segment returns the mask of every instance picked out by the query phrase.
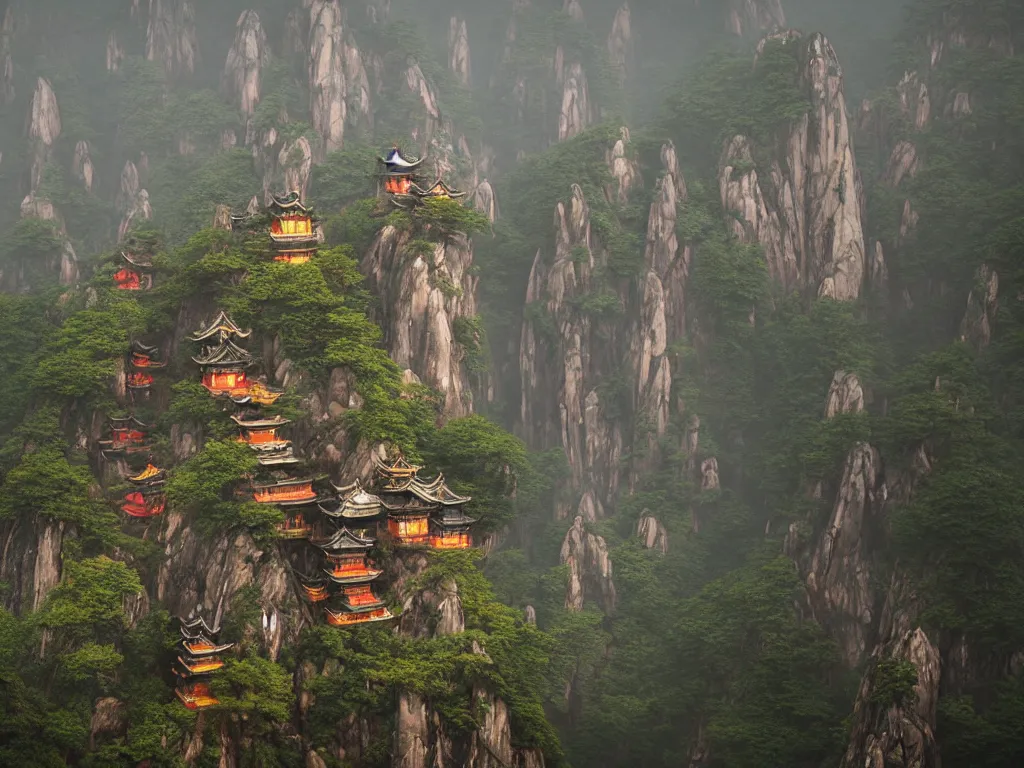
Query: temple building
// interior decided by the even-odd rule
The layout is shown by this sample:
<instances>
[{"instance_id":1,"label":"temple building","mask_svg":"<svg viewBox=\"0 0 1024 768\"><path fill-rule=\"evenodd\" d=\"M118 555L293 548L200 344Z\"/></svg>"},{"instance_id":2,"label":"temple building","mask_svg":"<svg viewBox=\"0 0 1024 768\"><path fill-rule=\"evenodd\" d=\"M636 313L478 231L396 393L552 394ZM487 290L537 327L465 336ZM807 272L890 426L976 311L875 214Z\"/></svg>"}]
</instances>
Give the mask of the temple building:
<instances>
[{"instance_id":1,"label":"temple building","mask_svg":"<svg viewBox=\"0 0 1024 768\"><path fill-rule=\"evenodd\" d=\"M325 609L328 623L334 626L348 626L391 619L393 615L384 603L373 591L372 584L381 574L382 570L375 568L368 562L367 555L375 540L355 533L343 527L329 539L317 544L324 554L330 566L325 572L327 579L341 589L334 602Z\"/></svg>"},{"instance_id":2,"label":"temple building","mask_svg":"<svg viewBox=\"0 0 1024 768\"><path fill-rule=\"evenodd\" d=\"M277 434L277 430L292 422L282 417L264 418L252 414L240 416L233 414L232 419L240 428L239 441L247 444L257 453L257 459L262 466L286 466L300 463L300 459L294 455L291 441L283 439Z\"/></svg>"},{"instance_id":3,"label":"temple building","mask_svg":"<svg viewBox=\"0 0 1024 768\"><path fill-rule=\"evenodd\" d=\"M314 479L307 478L283 480L270 484L253 486L253 497L256 502L263 503L274 503L284 506L303 506L319 499L313 487Z\"/></svg>"},{"instance_id":4,"label":"temple building","mask_svg":"<svg viewBox=\"0 0 1024 768\"><path fill-rule=\"evenodd\" d=\"M430 534L429 545L435 549L466 549L472 547L471 528L477 521L467 516L460 507L443 507L438 515L434 515L430 521Z\"/></svg>"},{"instance_id":5,"label":"temple building","mask_svg":"<svg viewBox=\"0 0 1024 768\"><path fill-rule=\"evenodd\" d=\"M181 641L179 646L180 650L174 672L178 680L176 695L188 709L195 710L215 705L219 703L212 695L209 689L210 676L225 665L220 655L232 648L234 644L218 644L216 639L221 627L210 627L201 617L190 621L180 620Z\"/></svg>"},{"instance_id":6,"label":"temple building","mask_svg":"<svg viewBox=\"0 0 1024 768\"><path fill-rule=\"evenodd\" d=\"M394 146L386 156L378 159L378 164L382 166L380 175L384 182L384 191L388 194L394 196L409 196L417 178L417 171L424 160L405 157L397 146Z\"/></svg>"},{"instance_id":7,"label":"temple building","mask_svg":"<svg viewBox=\"0 0 1024 768\"><path fill-rule=\"evenodd\" d=\"M167 502L166 495L162 488L145 488L127 493L121 508L123 512L133 518L149 518L159 516L165 511Z\"/></svg>"},{"instance_id":8,"label":"temple building","mask_svg":"<svg viewBox=\"0 0 1024 768\"><path fill-rule=\"evenodd\" d=\"M337 496L332 500L319 506L321 512L338 523L354 522L365 523L373 520L380 516L384 509L382 500L377 496L366 491L358 481L344 487L334 486Z\"/></svg>"},{"instance_id":9,"label":"temple building","mask_svg":"<svg viewBox=\"0 0 1024 768\"><path fill-rule=\"evenodd\" d=\"M122 251L121 256L124 262L120 269L112 276L116 287L121 290L149 290L153 287L152 266L152 260L150 256L131 255Z\"/></svg>"},{"instance_id":10,"label":"temple building","mask_svg":"<svg viewBox=\"0 0 1024 768\"><path fill-rule=\"evenodd\" d=\"M324 579L317 577L314 578L300 577L304 593L310 602L319 603L329 599L330 595L327 588L327 583Z\"/></svg>"},{"instance_id":11,"label":"temple building","mask_svg":"<svg viewBox=\"0 0 1024 768\"><path fill-rule=\"evenodd\" d=\"M466 194L451 187L439 178L428 188L424 189L413 183L407 193L392 195L392 202L398 207L408 210L421 206L425 200L434 199L440 199L457 200L463 198Z\"/></svg>"},{"instance_id":12,"label":"temple building","mask_svg":"<svg viewBox=\"0 0 1024 768\"><path fill-rule=\"evenodd\" d=\"M136 341L131 346L129 361L129 371L127 377L127 388L134 393L147 393L154 380L152 372L166 367L166 362L160 362L155 359L158 353L158 349Z\"/></svg>"},{"instance_id":13,"label":"temple building","mask_svg":"<svg viewBox=\"0 0 1024 768\"><path fill-rule=\"evenodd\" d=\"M204 345L202 353L192 358L203 370L202 384L214 395L249 396L250 385L246 371L255 361L248 351L234 343L234 338L245 339L251 335L251 331L242 331L224 312L220 312L213 322L192 336L191 340L195 342L217 342Z\"/></svg>"},{"instance_id":14,"label":"temple building","mask_svg":"<svg viewBox=\"0 0 1024 768\"><path fill-rule=\"evenodd\" d=\"M296 191L282 197L271 195L269 210L271 218L270 236L275 248L274 260L291 263L306 263L316 254L319 244L324 241L319 219L314 216L313 209L302 204L300 193Z\"/></svg>"},{"instance_id":15,"label":"temple building","mask_svg":"<svg viewBox=\"0 0 1024 768\"><path fill-rule=\"evenodd\" d=\"M471 501L470 497L460 496L449 488L442 473L431 481L420 480L417 474L419 467L412 466L401 457L393 463L376 462L377 471L381 480L380 495L382 504L388 515L388 531L399 545L426 545L440 549L462 549L471 547L470 528L478 521L465 515L461 508Z\"/></svg>"},{"instance_id":16,"label":"temple building","mask_svg":"<svg viewBox=\"0 0 1024 768\"><path fill-rule=\"evenodd\" d=\"M137 453L150 450L146 435L150 427L133 416L123 417L109 417L107 423L109 437L97 442L106 455Z\"/></svg>"}]
</instances>

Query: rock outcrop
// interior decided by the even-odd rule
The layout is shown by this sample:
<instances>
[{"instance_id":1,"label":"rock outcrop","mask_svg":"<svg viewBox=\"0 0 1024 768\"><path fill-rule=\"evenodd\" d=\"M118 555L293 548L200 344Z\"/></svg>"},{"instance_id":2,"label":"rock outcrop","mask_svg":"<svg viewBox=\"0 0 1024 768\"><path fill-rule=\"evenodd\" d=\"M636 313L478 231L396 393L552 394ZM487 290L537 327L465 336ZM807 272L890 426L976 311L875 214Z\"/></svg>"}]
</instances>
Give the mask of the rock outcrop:
<instances>
[{"instance_id":1,"label":"rock outcrop","mask_svg":"<svg viewBox=\"0 0 1024 768\"><path fill-rule=\"evenodd\" d=\"M634 45L631 22L631 12L628 2L622 5L616 13L607 42L610 63L615 68L620 84L624 84L633 67Z\"/></svg>"},{"instance_id":2,"label":"rock outcrop","mask_svg":"<svg viewBox=\"0 0 1024 768\"><path fill-rule=\"evenodd\" d=\"M888 647L877 651L872 666L862 682L853 714L854 725L850 744L841 763L841 768L884 768L889 764L888 755L899 754L904 765L938 768L940 761L939 751L935 736L937 707L941 669L941 658L937 648L920 627L907 631ZM880 702L874 694L876 687L888 664L894 662L911 664L918 678L909 701Z\"/></svg>"},{"instance_id":3,"label":"rock outcrop","mask_svg":"<svg viewBox=\"0 0 1024 768\"><path fill-rule=\"evenodd\" d=\"M87 192L92 192L95 174L95 170L91 155L90 144L86 141L79 141L76 145L72 166L72 173L83 185Z\"/></svg>"},{"instance_id":4,"label":"rock outcrop","mask_svg":"<svg viewBox=\"0 0 1024 768\"><path fill-rule=\"evenodd\" d=\"M167 75L174 76L194 73L199 57L195 10L191 0L149 0L149 17L146 42L146 59L161 63Z\"/></svg>"},{"instance_id":5,"label":"rock outcrop","mask_svg":"<svg viewBox=\"0 0 1024 768\"><path fill-rule=\"evenodd\" d=\"M39 219L52 222L57 236L61 244L61 250L59 264L48 265L50 271L59 271L59 284L68 286L77 284L79 277L78 259L74 248L67 234L63 220L50 201L30 194L21 203L21 217Z\"/></svg>"},{"instance_id":6,"label":"rock outcrop","mask_svg":"<svg viewBox=\"0 0 1024 768\"><path fill-rule=\"evenodd\" d=\"M577 516L565 537L560 552L560 563L568 567L569 572L565 603L566 610L581 611L587 599L595 600L606 613L611 613L615 608L616 592L612 576L612 565L604 538L586 531L583 516Z\"/></svg>"},{"instance_id":7,"label":"rock outcrop","mask_svg":"<svg viewBox=\"0 0 1024 768\"><path fill-rule=\"evenodd\" d=\"M463 236L450 236L435 244L433 253L412 253L410 235L387 225L380 232L362 261L362 271L368 278L369 287L381 298L379 322L384 331L384 339L393 360L403 369L411 369L428 386L440 392L444 400L443 411L445 419L461 417L472 413L473 396L467 372L463 364L465 352L458 339L458 323L476 318L478 278L472 274L473 252L471 243Z\"/></svg>"},{"instance_id":8,"label":"rock outcrop","mask_svg":"<svg viewBox=\"0 0 1024 768\"><path fill-rule=\"evenodd\" d=\"M467 25L465 19L453 16L450 21L449 40L449 69L454 73L457 80L464 86L469 86L471 81L471 64Z\"/></svg>"},{"instance_id":9,"label":"rock outcrop","mask_svg":"<svg viewBox=\"0 0 1024 768\"><path fill-rule=\"evenodd\" d=\"M755 162L750 139L739 135L727 141L720 165L720 191L723 208L735 217L729 224L742 241L761 244L770 274L786 290L800 290L846 302L859 297L867 268L858 173L843 91L843 73L833 48L820 33L801 40L791 32L780 36L776 44L801 46L800 56L803 66L799 84L811 103L810 111L793 122L778 143L786 151L762 166Z\"/></svg>"},{"instance_id":10,"label":"rock outcrop","mask_svg":"<svg viewBox=\"0 0 1024 768\"><path fill-rule=\"evenodd\" d=\"M648 510L644 510L638 523L637 535L645 548L655 550L663 554L667 554L669 545L668 538L668 533L664 525L657 520Z\"/></svg>"},{"instance_id":11,"label":"rock outcrop","mask_svg":"<svg viewBox=\"0 0 1024 768\"><path fill-rule=\"evenodd\" d=\"M309 67L310 109L312 125L323 139L323 149L325 153L341 149L343 145L346 120L348 91L345 70L344 14L339 0L314 0L310 6Z\"/></svg>"},{"instance_id":12,"label":"rock outcrop","mask_svg":"<svg viewBox=\"0 0 1024 768\"><path fill-rule=\"evenodd\" d=\"M816 615L838 641L846 663L852 668L864 657L867 641L874 619L873 613L874 595L871 583L871 565L869 558L870 527L885 495L879 454L872 446L863 443L856 445L847 458L831 518L812 555L806 582L809 598Z\"/></svg>"},{"instance_id":13,"label":"rock outcrop","mask_svg":"<svg viewBox=\"0 0 1024 768\"><path fill-rule=\"evenodd\" d=\"M562 72L562 98L558 124L558 140L563 141L580 134L593 123L594 117L586 74L581 63L576 61L566 64Z\"/></svg>"},{"instance_id":14,"label":"rock outcrop","mask_svg":"<svg viewBox=\"0 0 1024 768\"><path fill-rule=\"evenodd\" d=\"M117 207L122 216L118 232L119 241L123 241L135 223L151 219L153 214L148 192L141 187L138 169L134 163L128 160L123 168L120 181L120 188L117 198Z\"/></svg>"},{"instance_id":15,"label":"rock outcrop","mask_svg":"<svg viewBox=\"0 0 1024 768\"><path fill-rule=\"evenodd\" d=\"M977 351L989 346L992 336L992 325L995 319L999 304L999 274L986 265L982 265L977 271L975 278L975 285L968 297L966 311L960 327L960 340L972 345Z\"/></svg>"},{"instance_id":16,"label":"rock outcrop","mask_svg":"<svg viewBox=\"0 0 1024 768\"><path fill-rule=\"evenodd\" d=\"M727 7L727 29L737 36L756 36L785 26L786 22L781 0L729 0Z\"/></svg>"},{"instance_id":17,"label":"rock outcrop","mask_svg":"<svg viewBox=\"0 0 1024 768\"><path fill-rule=\"evenodd\" d=\"M276 659L285 639L292 643L297 640L302 617L289 567L273 547L262 551L247 533L227 534L213 539L198 534L179 511L172 510L167 513L165 526L157 538L167 556L156 577L154 596L166 606L173 615L185 616L194 611L218 622L230 608L234 597L244 587L254 585L258 591L257 603L262 614L260 640L261 646L271 659ZM180 563L202 564L194 568L175 567Z\"/></svg>"},{"instance_id":18,"label":"rock outcrop","mask_svg":"<svg viewBox=\"0 0 1024 768\"><path fill-rule=\"evenodd\" d=\"M269 62L270 54L267 38L258 15L254 10L247 10L242 13L237 22L235 40L228 54L222 79L222 87L228 97L238 108L247 121L246 144L250 144L254 139L254 132L248 122L260 102L263 71Z\"/></svg>"},{"instance_id":19,"label":"rock outcrop","mask_svg":"<svg viewBox=\"0 0 1024 768\"><path fill-rule=\"evenodd\" d=\"M14 64L11 43L15 30L14 12L13 7L8 6L0 24L0 104L7 105L13 103L16 95L15 85Z\"/></svg>"},{"instance_id":20,"label":"rock outcrop","mask_svg":"<svg viewBox=\"0 0 1024 768\"><path fill-rule=\"evenodd\" d=\"M56 96L49 81L39 76L37 79L27 123L27 133L31 146L31 193L38 191L46 164L50 161L54 145L60 137L62 130L62 124L60 111Z\"/></svg>"}]
</instances>

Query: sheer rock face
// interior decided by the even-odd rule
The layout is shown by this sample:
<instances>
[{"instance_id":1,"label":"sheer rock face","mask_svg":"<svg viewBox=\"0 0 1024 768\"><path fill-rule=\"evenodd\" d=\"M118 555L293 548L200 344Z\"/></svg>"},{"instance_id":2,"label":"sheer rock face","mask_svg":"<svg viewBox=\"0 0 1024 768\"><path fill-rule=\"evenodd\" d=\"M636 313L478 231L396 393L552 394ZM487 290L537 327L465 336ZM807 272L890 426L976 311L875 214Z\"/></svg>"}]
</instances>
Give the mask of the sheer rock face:
<instances>
[{"instance_id":1,"label":"sheer rock face","mask_svg":"<svg viewBox=\"0 0 1024 768\"><path fill-rule=\"evenodd\" d=\"M90 144L86 141L79 141L76 146L72 167L72 173L83 185L87 192L92 192L93 187L95 170L91 156Z\"/></svg>"},{"instance_id":2,"label":"sheer rock face","mask_svg":"<svg viewBox=\"0 0 1024 768\"><path fill-rule=\"evenodd\" d=\"M300 621L300 610L289 575L288 566L273 548L262 552L248 534L227 534L216 539L199 535L188 525L180 512L171 509L166 516L166 526L159 535L158 541L167 557L157 574L155 598L167 606L172 615L186 615L195 610L218 621L230 607L233 597L240 589L253 584L259 589L258 605L262 612L262 647L272 659L276 658L285 639L292 642L297 640ZM181 568L175 566L182 563L200 564L195 568Z\"/></svg>"},{"instance_id":3,"label":"sheer rock face","mask_svg":"<svg viewBox=\"0 0 1024 768\"><path fill-rule=\"evenodd\" d=\"M119 229L119 240L123 240L136 222L151 219L153 214L147 190L141 188L138 170L133 162L127 161L121 175L120 190L117 199L117 206L122 215L122 219Z\"/></svg>"},{"instance_id":4,"label":"sheer rock face","mask_svg":"<svg viewBox=\"0 0 1024 768\"><path fill-rule=\"evenodd\" d=\"M594 119L586 74L581 63L575 61L565 65L562 76L563 92L561 107L559 115L558 140L563 141L578 135L588 128L592 124Z\"/></svg>"},{"instance_id":5,"label":"sheer rock face","mask_svg":"<svg viewBox=\"0 0 1024 768\"><path fill-rule=\"evenodd\" d=\"M287 15L284 23L282 49L284 56L289 57L300 55L305 56L307 52L308 36L307 22L309 13L303 8L293 8Z\"/></svg>"},{"instance_id":6,"label":"sheer rock face","mask_svg":"<svg viewBox=\"0 0 1024 768\"><path fill-rule=\"evenodd\" d=\"M66 231L64 221L51 202L47 199L30 194L21 203L20 212L22 218L34 218L53 222L57 235L61 242L61 252L59 265L55 263L47 266L55 271L59 271L59 280L61 285L73 285L78 282L79 273L77 257L76 253Z\"/></svg>"},{"instance_id":7,"label":"sheer rock face","mask_svg":"<svg viewBox=\"0 0 1024 768\"><path fill-rule=\"evenodd\" d=\"M394 768L428 768L427 762L430 742L429 733L427 703L415 693L402 692L399 697L396 727L396 750L393 764Z\"/></svg>"},{"instance_id":8,"label":"sheer rock face","mask_svg":"<svg viewBox=\"0 0 1024 768\"><path fill-rule=\"evenodd\" d=\"M900 102L901 111L910 118L917 130L922 130L928 125L931 115L931 102L927 85L920 81L916 72L907 72L897 86L897 92Z\"/></svg>"},{"instance_id":9,"label":"sheer rock face","mask_svg":"<svg viewBox=\"0 0 1024 768\"><path fill-rule=\"evenodd\" d=\"M917 627L904 633L892 642L877 649L874 655L874 661L896 660L910 662L917 672L918 682L914 687L915 696L911 702L886 707L873 700L875 678L870 669L862 682L854 709L851 742L841 764L842 768L883 768L890 764L887 758L893 754L900 754L904 765L937 768L940 764L939 750L935 739L936 713L942 664L939 651L921 628Z\"/></svg>"},{"instance_id":10,"label":"sheer rock face","mask_svg":"<svg viewBox=\"0 0 1024 768\"><path fill-rule=\"evenodd\" d=\"M737 36L755 36L768 31L785 26L786 22L781 0L730 0L728 7L727 29Z\"/></svg>"},{"instance_id":11,"label":"sheer rock face","mask_svg":"<svg viewBox=\"0 0 1024 768\"><path fill-rule=\"evenodd\" d=\"M485 177L475 188L473 194L473 203L475 208L486 215L492 224L497 220L498 215L497 204L493 188Z\"/></svg>"},{"instance_id":12,"label":"sheer rock face","mask_svg":"<svg viewBox=\"0 0 1024 768\"><path fill-rule=\"evenodd\" d=\"M109 736L122 736L127 729L128 721L126 704L113 697L106 697L97 699L90 723L90 736L89 740L90 748L95 750L100 737Z\"/></svg>"},{"instance_id":13,"label":"sheer rock face","mask_svg":"<svg viewBox=\"0 0 1024 768\"><path fill-rule=\"evenodd\" d=\"M346 38L344 53L344 63L347 97L347 119L349 126L364 135L373 129L373 113L372 92L369 76L360 51L351 32Z\"/></svg>"},{"instance_id":14,"label":"sheer rock face","mask_svg":"<svg viewBox=\"0 0 1024 768\"><path fill-rule=\"evenodd\" d=\"M409 253L409 236L387 225L380 232L362 262L362 270L369 280L369 286L381 299L380 322L392 357L400 367L412 369L429 386L441 392L444 398L443 414L446 419L461 417L472 413L472 393L467 373L462 364L465 350L455 341L454 326L459 318L474 318L477 313L477 292L478 278L470 273L473 260L472 245L465 237L455 236L437 244L431 259Z\"/></svg>"},{"instance_id":15,"label":"sheer rock face","mask_svg":"<svg viewBox=\"0 0 1024 768\"><path fill-rule=\"evenodd\" d=\"M906 179L915 177L918 171L919 161L915 145L908 141L902 140L893 148L882 177L883 183L892 188L897 188Z\"/></svg>"},{"instance_id":16,"label":"sheer rock face","mask_svg":"<svg viewBox=\"0 0 1024 768\"><path fill-rule=\"evenodd\" d=\"M400 623L400 630L403 634L417 638L441 637L459 634L465 631L465 622L464 613L457 583L449 578L435 590L423 590L405 596ZM418 571L425 569L424 562Z\"/></svg>"},{"instance_id":17,"label":"sheer rock face","mask_svg":"<svg viewBox=\"0 0 1024 768\"><path fill-rule=\"evenodd\" d=\"M613 189L608 193L608 197L620 203L627 203L633 190L642 184L642 180L638 163L631 155L629 148L631 139L628 127L621 127L620 132L620 138L607 153L606 161L613 177Z\"/></svg>"},{"instance_id":18,"label":"sheer rock face","mask_svg":"<svg viewBox=\"0 0 1024 768\"><path fill-rule=\"evenodd\" d=\"M811 111L794 121L779 142L786 150L762 168L755 165L750 140L738 135L727 142L721 161L720 190L723 207L738 218L730 224L741 239L762 244L771 276L787 290L800 288L844 302L858 298L865 275L866 250L863 233L860 188L843 92L843 74L833 48L822 35L815 34L802 41L789 34L780 37L785 45L800 45L804 65L800 83L811 103Z\"/></svg>"},{"instance_id":19,"label":"sheer rock face","mask_svg":"<svg viewBox=\"0 0 1024 768\"><path fill-rule=\"evenodd\" d=\"M617 72L619 77L620 83L624 83L632 69L633 63L634 45L631 27L631 17L630 8L628 2L623 4L617 11L607 43L610 62Z\"/></svg>"},{"instance_id":20,"label":"sheer rock face","mask_svg":"<svg viewBox=\"0 0 1024 768\"><path fill-rule=\"evenodd\" d=\"M118 39L116 32L111 31L108 36L106 47L106 67L108 72L118 72L125 55L124 51Z\"/></svg>"},{"instance_id":21,"label":"sheer rock face","mask_svg":"<svg viewBox=\"0 0 1024 768\"><path fill-rule=\"evenodd\" d=\"M826 401L825 418L829 419L840 413L861 413L864 409L864 393L858 377L854 374L841 371L836 371L833 378Z\"/></svg>"},{"instance_id":22,"label":"sheer rock face","mask_svg":"<svg viewBox=\"0 0 1024 768\"><path fill-rule=\"evenodd\" d=\"M653 549L665 555L668 551L668 532L664 525L645 509L638 523L637 535L646 549Z\"/></svg>"},{"instance_id":23,"label":"sheer rock face","mask_svg":"<svg viewBox=\"0 0 1024 768\"><path fill-rule=\"evenodd\" d=\"M455 75L457 80L464 86L469 86L471 81L471 64L467 25L465 20L454 16L450 19L449 40L449 68Z\"/></svg>"},{"instance_id":24,"label":"sheer rock face","mask_svg":"<svg viewBox=\"0 0 1024 768\"><path fill-rule=\"evenodd\" d=\"M0 26L0 104L9 105L14 101L16 94L14 82L14 68L11 41L15 31L14 12L13 7L8 6Z\"/></svg>"},{"instance_id":25,"label":"sheer rock face","mask_svg":"<svg viewBox=\"0 0 1024 768\"><path fill-rule=\"evenodd\" d=\"M149 0L149 20L147 32L146 57L150 61L160 62L166 73L171 76L194 73L199 55L196 31L196 19L195 10L190 0Z\"/></svg>"},{"instance_id":26,"label":"sheer rock face","mask_svg":"<svg viewBox=\"0 0 1024 768\"><path fill-rule=\"evenodd\" d=\"M344 12L338 0L313 0L310 9L309 79L311 97L311 118L314 129L323 137L324 153L342 149L346 121L348 92L345 71Z\"/></svg>"},{"instance_id":27,"label":"sheer rock face","mask_svg":"<svg viewBox=\"0 0 1024 768\"><path fill-rule=\"evenodd\" d=\"M969 343L979 351L991 343L992 325L998 311L999 275L987 265L982 265L978 270L975 277L975 287L968 296L966 311L960 327L960 340Z\"/></svg>"},{"instance_id":28,"label":"sheer rock face","mask_svg":"<svg viewBox=\"0 0 1024 768\"><path fill-rule=\"evenodd\" d=\"M433 87L426 78L419 64L411 56L405 72L405 82L408 89L420 102L424 111L422 127L417 126L412 134L422 147L428 146L435 135L442 126L442 117L435 91Z\"/></svg>"},{"instance_id":29,"label":"sheer rock face","mask_svg":"<svg viewBox=\"0 0 1024 768\"><path fill-rule=\"evenodd\" d=\"M881 478L881 460L877 450L863 443L855 446L848 456L830 521L811 556L806 583L811 606L819 620L832 628L848 665L853 667L864 657L868 635L872 626L874 596L871 587L871 570L866 541L874 515L885 495L885 488Z\"/></svg>"},{"instance_id":30,"label":"sheer rock face","mask_svg":"<svg viewBox=\"0 0 1024 768\"><path fill-rule=\"evenodd\" d=\"M255 11L245 10L237 20L235 40L228 54L222 81L222 86L229 99L235 104L247 119L252 116L261 98L262 74L270 59L270 52L266 36L259 17ZM251 128L247 128L246 143L251 143L254 137Z\"/></svg>"},{"instance_id":31,"label":"sheer rock face","mask_svg":"<svg viewBox=\"0 0 1024 768\"><path fill-rule=\"evenodd\" d=\"M303 136L294 141L285 143L279 152L277 165L279 173L283 180L283 188L289 191L299 191L301 198L305 199L309 184L313 163L313 150L308 140ZM271 189L264 184L267 192Z\"/></svg>"},{"instance_id":32,"label":"sheer rock face","mask_svg":"<svg viewBox=\"0 0 1024 768\"><path fill-rule=\"evenodd\" d=\"M605 613L610 613L614 610L616 599L616 592L612 576L612 565L604 538L587 532L584 527L584 518L577 515L572 526L567 533L561 548L560 563L569 567L569 576L565 604L566 610L580 612L587 598L598 601Z\"/></svg>"},{"instance_id":33,"label":"sheer rock face","mask_svg":"<svg viewBox=\"0 0 1024 768\"><path fill-rule=\"evenodd\" d=\"M49 81L41 77L37 81L27 125L27 134L32 144L31 189L33 193L38 189L45 166L51 156L52 148L61 135L62 127L60 110L55 94Z\"/></svg>"},{"instance_id":34,"label":"sheer rock face","mask_svg":"<svg viewBox=\"0 0 1024 768\"><path fill-rule=\"evenodd\" d=\"M48 594L60 582L62 561L61 553L64 536L70 534L63 522L48 522L41 519L31 521L15 519L0 525L0 579L10 586L4 596L3 604L6 609L18 615L37 610L42 606Z\"/></svg>"}]
</instances>

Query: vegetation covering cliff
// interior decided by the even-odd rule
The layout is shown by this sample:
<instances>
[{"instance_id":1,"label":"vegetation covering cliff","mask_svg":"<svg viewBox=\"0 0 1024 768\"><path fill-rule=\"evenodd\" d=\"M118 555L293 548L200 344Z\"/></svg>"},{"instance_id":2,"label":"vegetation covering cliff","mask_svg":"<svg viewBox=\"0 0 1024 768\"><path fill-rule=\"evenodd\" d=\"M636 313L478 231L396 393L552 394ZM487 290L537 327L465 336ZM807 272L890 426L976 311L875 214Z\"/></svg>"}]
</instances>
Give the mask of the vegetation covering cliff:
<instances>
[{"instance_id":1,"label":"vegetation covering cliff","mask_svg":"<svg viewBox=\"0 0 1024 768\"><path fill-rule=\"evenodd\" d=\"M6 384L0 422L0 764L102 766L512 767L1011 766L1024 759L1021 363L1020 144L1024 3L920 0L899 4L749 0L694 4L638 1L292 0L281 2L0 0L0 377ZM308 557L277 534L285 515L234 493L257 468L223 406L201 386L188 335L223 309L253 334L247 344L267 385L279 388L295 451L337 484L370 479L374 457L389 449L444 471L454 490L473 496L476 552L389 551L386 600L399 620L348 629L327 626L302 596ZM122 515L126 466L102 452L105 419L130 412L151 426L153 462L168 470L166 511L143 521ZM268 194L294 190L319 208L326 240L310 263L273 262L262 230L232 232L228 212L261 211ZM177 615L217 618L232 649L212 686L219 705L194 713L174 698ZM445 200L407 213L377 197L376 156L394 143L425 160L423 173L467 191L467 207ZM144 400L133 394L125 361L134 341L154 346L164 362ZM152 255L152 290L116 290L123 251Z\"/></svg>"}]
</instances>

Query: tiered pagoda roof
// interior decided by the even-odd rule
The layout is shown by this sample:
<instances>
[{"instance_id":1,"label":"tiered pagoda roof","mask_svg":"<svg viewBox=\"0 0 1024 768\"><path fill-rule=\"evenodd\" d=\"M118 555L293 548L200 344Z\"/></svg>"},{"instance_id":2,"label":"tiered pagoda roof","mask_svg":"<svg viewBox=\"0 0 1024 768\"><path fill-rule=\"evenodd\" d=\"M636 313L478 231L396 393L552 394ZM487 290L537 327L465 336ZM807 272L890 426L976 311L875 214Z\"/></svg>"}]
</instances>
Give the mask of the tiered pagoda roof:
<instances>
[{"instance_id":1,"label":"tiered pagoda roof","mask_svg":"<svg viewBox=\"0 0 1024 768\"><path fill-rule=\"evenodd\" d=\"M218 315L205 327L191 336L190 340L196 342L204 341L217 335L221 341L233 338L247 339L251 334L251 330L241 330L224 311L220 311Z\"/></svg>"},{"instance_id":2,"label":"tiered pagoda roof","mask_svg":"<svg viewBox=\"0 0 1024 768\"><path fill-rule=\"evenodd\" d=\"M149 450L149 445L147 441L147 432L151 427L138 419L133 415L122 417L108 417L107 426L110 437L97 442L105 454L136 453Z\"/></svg>"},{"instance_id":3,"label":"tiered pagoda roof","mask_svg":"<svg viewBox=\"0 0 1024 768\"><path fill-rule=\"evenodd\" d=\"M193 356L192 360L203 367L218 368L246 368L253 364L254 359L248 351L238 346L230 339L224 339L216 346L207 346L199 356Z\"/></svg>"},{"instance_id":4,"label":"tiered pagoda roof","mask_svg":"<svg viewBox=\"0 0 1024 768\"><path fill-rule=\"evenodd\" d=\"M188 709L200 709L220 703L210 693L208 683L210 675L223 667L225 662L219 656L233 647L234 643L218 643L216 639L220 630L219 626L212 627L201 617L188 620L180 620L180 651L174 672L178 679L176 695Z\"/></svg>"},{"instance_id":5,"label":"tiered pagoda roof","mask_svg":"<svg viewBox=\"0 0 1024 768\"><path fill-rule=\"evenodd\" d=\"M326 515L336 520L342 518L352 520L374 518L381 514L384 508L382 500L377 496L363 489L360 483L356 482L345 487L333 486L338 495L336 499L320 506L320 510Z\"/></svg>"},{"instance_id":6,"label":"tiered pagoda roof","mask_svg":"<svg viewBox=\"0 0 1024 768\"><path fill-rule=\"evenodd\" d=\"M394 146L384 157L378 158L378 163L384 167L384 173L390 175L409 175L416 171L423 162L423 158L416 158L406 157L397 146Z\"/></svg>"},{"instance_id":7,"label":"tiered pagoda roof","mask_svg":"<svg viewBox=\"0 0 1024 768\"><path fill-rule=\"evenodd\" d=\"M150 346L136 340L132 342L130 353L131 355L130 362L133 367L137 369L161 369L166 367L168 363L155 360L159 353L158 347L154 346Z\"/></svg>"}]
</instances>

